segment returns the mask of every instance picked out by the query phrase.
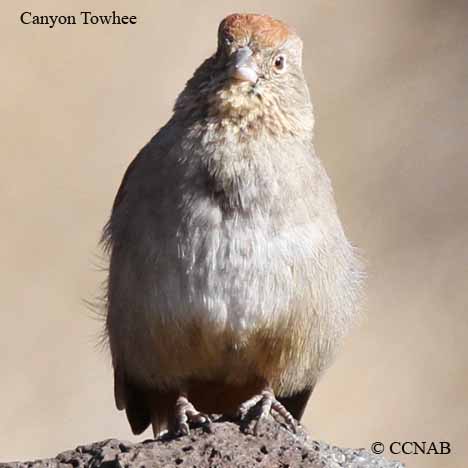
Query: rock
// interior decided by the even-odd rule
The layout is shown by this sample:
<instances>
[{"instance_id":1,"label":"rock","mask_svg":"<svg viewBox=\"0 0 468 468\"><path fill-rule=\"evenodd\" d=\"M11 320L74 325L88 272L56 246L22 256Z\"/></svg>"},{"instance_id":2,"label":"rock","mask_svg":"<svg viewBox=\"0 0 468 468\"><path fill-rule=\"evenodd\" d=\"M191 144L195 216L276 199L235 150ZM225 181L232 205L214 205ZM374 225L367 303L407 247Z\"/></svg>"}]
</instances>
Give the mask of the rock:
<instances>
[{"instance_id":1,"label":"rock","mask_svg":"<svg viewBox=\"0 0 468 468\"><path fill-rule=\"evenodd\" d=\"M304 467L311 468L404 468L404 464L394 461L389 461L364 449L344 449L314 441L301 429L294 435L282 426L272 420L263 421L258 437L240 430L239 425L233 422L219 420L212 425L212 434L201 428L192 429L191 435L178 438L161 438L157 440L148 440L138 444L112 439L94 443L61 453L56 458L27 462L0 463L0 468L82 468L121 468L125 467L140 468L206 468L210 467L223 468L243 467L286 468Z\"/></svg>"}]
</instances>

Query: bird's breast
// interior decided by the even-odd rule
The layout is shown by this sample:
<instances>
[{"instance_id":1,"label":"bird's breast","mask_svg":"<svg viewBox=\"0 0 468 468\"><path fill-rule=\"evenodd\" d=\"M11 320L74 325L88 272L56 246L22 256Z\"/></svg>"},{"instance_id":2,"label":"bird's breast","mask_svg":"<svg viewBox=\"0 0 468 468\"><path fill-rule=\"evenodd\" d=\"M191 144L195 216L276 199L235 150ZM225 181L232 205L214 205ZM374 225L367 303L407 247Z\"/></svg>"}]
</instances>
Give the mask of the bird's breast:
<instances>
[{"instance_id":1,"label":"bird's breast","mask_svg":"<svg viewBox=\"0 0 468 468\"><path fill-rule=\"evenodd\" d=\"M317 189L310 185L317 169L306 145L259 141L241 142L234 135L226 136L221 148L213 144L206 130L204 144L195 150L194 158L183 164L192 164L195 159L201 164L192 172L207 175L209 184L202 175L195 185L190 178L191 193L178 203L177 222L167 223L178 228L174 236L167 236L168 247L158 254L167 257L161 264L165 271L157 275L159 290L172 292L163 296L170 304L162 309L171 320L186 322L200 321L217 330L232 332L244 338L249 330L287 322L292 311L307 303L312 269L322 243L322 227L314 207ZM171 266L173 274L168 271L167 265Z\"/></svg>"},{"instance_id":2,"label":"bird's breast","mask_svg":"<svg viewBox=\"0 0 468 468\"><path fill-rule=\"evenodd\" d=\"M308 266L316 254L321 236L319 228L311 224L291 226L287 229L275 231L269 218L257 213L254 219L233 216L208 229L193 219L189 231L191 235L179 237L177 249L178 255L177 261L181 263L183 274L177 299L184 302L183 307L173 306L174 320L199 320L218 329L245 336L249 330L255 330L260 326L272 326L288 321L288 315L297 303L300 295L307 291Z\"/></svg>"}]
</instances>

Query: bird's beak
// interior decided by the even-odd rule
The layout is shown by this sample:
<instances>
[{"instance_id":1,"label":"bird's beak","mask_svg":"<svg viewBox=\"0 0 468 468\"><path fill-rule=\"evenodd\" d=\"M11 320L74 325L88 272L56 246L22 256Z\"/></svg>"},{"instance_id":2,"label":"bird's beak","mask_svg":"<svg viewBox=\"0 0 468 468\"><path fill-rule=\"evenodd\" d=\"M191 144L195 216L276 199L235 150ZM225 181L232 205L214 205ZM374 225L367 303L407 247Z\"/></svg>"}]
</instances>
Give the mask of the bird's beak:
<instances>
[{"instance_id":1,"label":"bird's beak","mask_svg":"<svg viewBox=\"0 0 468 468\"><path fill-rule=\"evenodd\" d=\"M247 81L252 83L256 83L258 79L258 68L255 63L252 57L253 53L249 47L242 47L235 52L233 56L233 60L232 64L230 68L230 76L236 80L241 81Z\"/></svg>"}]
</instances>

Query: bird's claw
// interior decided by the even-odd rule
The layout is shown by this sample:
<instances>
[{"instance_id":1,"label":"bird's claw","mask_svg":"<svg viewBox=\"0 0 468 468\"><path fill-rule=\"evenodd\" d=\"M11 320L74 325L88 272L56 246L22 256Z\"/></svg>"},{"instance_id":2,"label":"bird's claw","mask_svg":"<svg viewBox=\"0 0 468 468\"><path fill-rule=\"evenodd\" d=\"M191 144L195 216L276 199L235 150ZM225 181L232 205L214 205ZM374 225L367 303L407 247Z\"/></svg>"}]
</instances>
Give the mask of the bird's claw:
<instances>
[{"instance_id":1,"label":"bird's claw","mask_svg":"<svg viewBox=\"0 0 468 468\"><path fill-rule=\"evenodd\" d=\"M175 435L181 436L190 434L190 425L201 425L205 426L207 430L211 432L211 424L212 422L209 416L196 410L192 403L188 400L186 396L180 396L177 400L176 405L175 426L174 431Z\"/></svg>"},{"instance_id":2,"label":"bird's claw","mask_svg":"<svg viewBox=\"0 0 468 468\"><path fill-rule=\"evenodd\" d=\"M289 412L275 397L273 392L269 387L261 392L261 394L255 396L241 404L238 410L238 415L241 421L245 420L250 413L254 412L252 420L256 420L254 427L254 433L256 436L259 432L262 421L271 414L276 420L280 416L286 425L293 433L297 433L297 423L293 416Z\"/></svg>"}]
</instances>

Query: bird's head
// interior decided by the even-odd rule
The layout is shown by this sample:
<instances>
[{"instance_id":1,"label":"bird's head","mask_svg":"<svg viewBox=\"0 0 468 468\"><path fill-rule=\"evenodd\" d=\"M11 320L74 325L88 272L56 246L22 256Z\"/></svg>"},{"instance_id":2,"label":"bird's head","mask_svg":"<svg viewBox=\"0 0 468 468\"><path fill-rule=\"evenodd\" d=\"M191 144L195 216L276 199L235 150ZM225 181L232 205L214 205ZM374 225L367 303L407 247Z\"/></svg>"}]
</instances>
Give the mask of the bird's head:
<instances>
[{"instance_id":1,"label":"bird's head","mask_svg":"<svg viewBox=\"0 0 468 468\"><path fill-rule=\"evenodd\" d=\"M217 52L198 68L177 101L175 109L204 118L217 119L222 125L253 132L267 130L273 133L283 132L290 133L311 132L313 125L312 108L307 87L302 70L302 42L298 35L284 23L265 15L249 14L231 14L219 24Z\"/></svg>"},{"instance_id":2,"label":"bird's head","mask_svg":"<svg viewBox=\"0 0 468 468\"><path fill-rule=\"evenodd\" d=\"M302 42L292 30L282 22L267 16L248 14L243 15L234 14L225 18L220 24L218 32L218 48L217 53L218 65L225 71L227 78L231 80L238 85L247 82L251 88L268 80L278 85L285 84L288 80L287 76L301 71Z\"/></svg>"}]
</instances>

